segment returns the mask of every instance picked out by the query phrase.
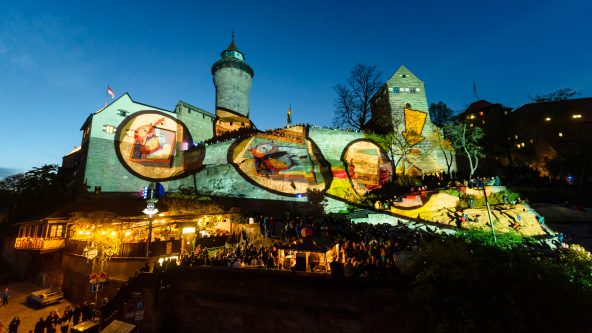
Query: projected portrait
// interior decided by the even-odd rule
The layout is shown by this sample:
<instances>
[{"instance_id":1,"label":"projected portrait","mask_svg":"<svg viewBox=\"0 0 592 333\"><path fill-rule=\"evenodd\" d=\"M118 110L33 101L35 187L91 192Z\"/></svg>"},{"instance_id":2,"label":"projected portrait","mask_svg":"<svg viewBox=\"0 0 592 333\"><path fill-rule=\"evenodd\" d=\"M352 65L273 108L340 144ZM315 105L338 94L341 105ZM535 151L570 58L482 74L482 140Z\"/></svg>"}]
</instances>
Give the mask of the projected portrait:
<instances>
[{"instance_id":1,"label":"projected portrait","mask_svg":"<svg viewBox=\"0 0 592 333\"><path fill-rule=\"evenodd\" d=\"M249 181L259 186L280 194L291 195L305 195L308 189L325 190L329 180L327 176L330 168L314 143L306 138L306 128L302 126L297 126L275 131L262 133L239 142L233 147L229 157L239 172Z\"/></svg>"},{"instance_id":2,"label":"projected portrait","mask_svg":"<svg viewBox=\"0 0 592 333\"><path fill-rule=\"evenodd\" d=\"M360 140L352 142L345 150L342 157L346 172L356 193L362 195L368 192L381 187L384 184L392 179L393 173L393 167L389 158L376 143L368 140Z\"/></svg>"},{"instance_id":3,"label":"projected portrait","mask_svg":"<svg viewBox=\"0 0 592 333\"><path fill-rule=\"evenodd\" d=\"M153 180L164 180L182 176L184 169L182 150L192 144L191 136L184 125L179 121L162 112L156 111L143 111L134 114L124 120L117 130L115 144L116 151L121 162L128 170L142 178Z\"/></svg>"}]
</instances>

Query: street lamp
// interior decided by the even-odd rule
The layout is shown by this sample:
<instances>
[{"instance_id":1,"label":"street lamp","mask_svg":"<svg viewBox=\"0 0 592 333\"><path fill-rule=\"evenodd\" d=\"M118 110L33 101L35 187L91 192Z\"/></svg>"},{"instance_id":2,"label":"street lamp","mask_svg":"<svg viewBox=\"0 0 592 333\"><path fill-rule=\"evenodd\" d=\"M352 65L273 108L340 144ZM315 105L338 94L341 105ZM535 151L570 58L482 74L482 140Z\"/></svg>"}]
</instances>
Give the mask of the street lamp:
<instances>
[{"instance_id":1,"label":"street lamp","mask_svg":"<svg viewBox=\"0 0 592 333\"><path fill-rule=\"evenodd\" d=\"M149 216L148 235L146 247L146 259L149 259L150 255L150 243L151 245L153 215L158 214L158 209L154 207L158 200L155 196L155 187L153 183L148 187L144 187L144 197L146 200L147 206L142 212Z\"/></svg>"},{"instance_id":2,"label":"street lamp","mask_svg":"<svg viewBox=\"0 0 592 333\"><path fill-rule=\"evenodd\" d=\"M482 189L483 191L485 201L489 220L493 236L494 242L495 243L497 243L497 239L493 222L491 216L490 206L489 205L486 190L486 188L482 180L478 180L477 187L478 189Z\"/></svg>"}]
</instances>

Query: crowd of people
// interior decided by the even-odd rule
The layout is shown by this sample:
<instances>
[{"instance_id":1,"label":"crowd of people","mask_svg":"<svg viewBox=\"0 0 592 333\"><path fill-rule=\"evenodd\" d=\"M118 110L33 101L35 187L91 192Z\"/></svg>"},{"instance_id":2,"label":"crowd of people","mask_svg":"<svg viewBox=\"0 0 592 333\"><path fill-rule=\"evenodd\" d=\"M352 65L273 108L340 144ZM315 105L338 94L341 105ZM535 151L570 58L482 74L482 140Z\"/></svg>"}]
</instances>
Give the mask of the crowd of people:
<instances>
[{"instance_id":1,"label":"crowd of people","mask_svg":"<svg viewBox=\"0 0 592 333\"><path fill-rule=\"evenodd\" d=\"M307 239L322 240L324 244L329 244L332 248L339 249L339 253L334 254L329 267L333 275L348 277L391 278L398 275L397 254L402 251L409 251L417 247L423 238L430 237L429 233L410 229L402 223L395 225L385 224L375 225L364 223L353 223L343 218L339 219L332 216L327 216L315 218L295 216L289 216L284 220L275 223L273 228L269 226L270 217L261 216L256 219L260 227L259 239L248 238L243 228L240 236L234 237L234 241L227 243L225 247L213 249L197 245L192 253L183 257L180 266L186 268L203 265L232 267L236 268L253 267L272 269L294 269L281 264L279 251L283 248L289 248L290 244ZM155 271L170 269L172 264L168 263L157 267Z\"/></svg>"},{"instance_id":2,"label":"crowd of people","mask_svg":"<svg viewBox=\"0 0 592 333\"><path fill-rule=\"evenodd\" d=\"M57 309L51 309L47 317L41 317L35 324L34 329L29 331L35 333L53 333L60 332L65 333L69 332L70 327L73 327L82 322L91 320L93 316L93 309L90 303L84 302L76 305L74 309L67 305L60 314ZM17 333L21 322L20 318L17 316L13 318L8 327L8 333Z\"/></svg>"}]
</instances>

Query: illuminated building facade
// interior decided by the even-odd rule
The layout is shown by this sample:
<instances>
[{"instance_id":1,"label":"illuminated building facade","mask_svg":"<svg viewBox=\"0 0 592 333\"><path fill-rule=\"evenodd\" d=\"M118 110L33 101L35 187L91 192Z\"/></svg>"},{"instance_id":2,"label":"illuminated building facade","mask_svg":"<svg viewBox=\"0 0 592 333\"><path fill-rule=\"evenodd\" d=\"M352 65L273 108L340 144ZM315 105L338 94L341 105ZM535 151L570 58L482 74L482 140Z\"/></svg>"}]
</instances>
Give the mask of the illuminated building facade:
<instances>
[{"instance_id":1,"label":"illuminated building facade","mask_svg":"<svg viewBox=\"0 0 592 333\"><path fill-rule=\"evenodd\" d=\"M401 66L385 83L372 98L372 114L371 127L378 132L385 133L391 133L404 137L405 146L401 145L394 150L409 149L409 154L404 157L404 163L414 165L410 170L401 170L400 165L397 165L397 173L403 172L418 175L440 172L447 170L445 159L437 145L434 137L436 132L440 133L438 128L431 122L424 83L415 75L404 66ZM454 164L452 170L456 169Z\"/></svg>"}]
</instances>

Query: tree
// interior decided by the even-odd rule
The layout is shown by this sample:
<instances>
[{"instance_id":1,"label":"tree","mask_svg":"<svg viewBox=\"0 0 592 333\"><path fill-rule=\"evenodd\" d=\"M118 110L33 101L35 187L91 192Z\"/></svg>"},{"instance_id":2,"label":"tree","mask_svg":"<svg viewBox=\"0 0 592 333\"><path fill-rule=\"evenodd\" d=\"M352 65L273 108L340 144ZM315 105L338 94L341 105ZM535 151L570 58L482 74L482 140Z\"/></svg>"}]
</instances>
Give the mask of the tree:
<instances>
[{"instance_id":1,"label":"tree","mask_svg":"<svg viewBox=\"0 0 592 333\"><path fill-rule=\"evenodd\" d=\"M360 64L356 64L350 73L350 76L346 84L339 84L334 87L337 94L335 102L335 111L333 123L336 127L352 128L358 130L365 130L371 118L371 99L381 86L381 73L377 70L376 66L371 66Z\"/></svg>"},{"instance_id":2,"label":"tree","mask_svg":"<svg viewBox=\"0 0 592 333\"><path fill-rule=\"evenodd\" d=\"M453 110L448 107L444 102L440 101L437 103L432 103L429 108L429 114L433 124L439 127L442 127L452 121L453 114Z\"/></svg>"},{"instance_id":3,"label":"tree","mask_svg":"<svg viewBox=\"0 0 592 333\"><path fill-rule=\"evenodd\" d=\"M391 114L392 130L387 133L382 135L378 134L374 134L370 137L378 143L392 161L395 171L400 167L404 176L419 160L422 154L427 154L426 147L420 148L420 144L424 139L421 135L411 128L407 128L405 120L404 105L400 105L398 109Z\"/></svg>"},{"instance_id":4,"label":"tree","mask_svg":"<svg viewBox=\"0 0 592 333\"><path fill-rule=\"evenodd\" d=\"M573 98L578 95L580 95L580 93L570 88L562 88L546 94L538 95L529 98L532 102L536 103L543 102L548 102L568 100Z\"/></svg>"},{"instance_id":5,"label":"tree","mask_svg":"<svg viewBox=\"0 0 592 333\"><path fill-rule=\"evenodd\" d=\"M445 131L450 139L455 149L463 151L465 154L469 163L470 170L469 179L473 177L474 173L477 169L480 157L484 157L483 149L480 142L484 135L483 131L480 127L474 126L469 126L467 123L462 122L455 124L450 124L445 126Z\"/></svg>"},{"instance_id":6,"label":"tree","mask_svg":"<svg viewBox=\"0 0 592 333\"><path fill-rule=\"evenodd\" d=\"M10 220L15 221L27 218L33 217L37 214L43 213L55 208L57 205L61 204L64 198L65 180L57 173L58 165L44 165L41 167L36 167L24 173L15 174L0 181L0 189L8 192L9 201L8 216Z\"/></svg>"},{"instance_id":7,"label":"tree","mask_svg":"<svg viewBox=\"0 0 592 333\"><path fill-rule=\"evenodd\" d=\"M450 175L452 165L454 161L455 153L455 149L450 140L445 137L445 133L441 133L441 131L435 128L429 140L433 142L433 145L439 149L444 157L446 163L447 169L447 174Z\"/></svg>"}]
</instances>

